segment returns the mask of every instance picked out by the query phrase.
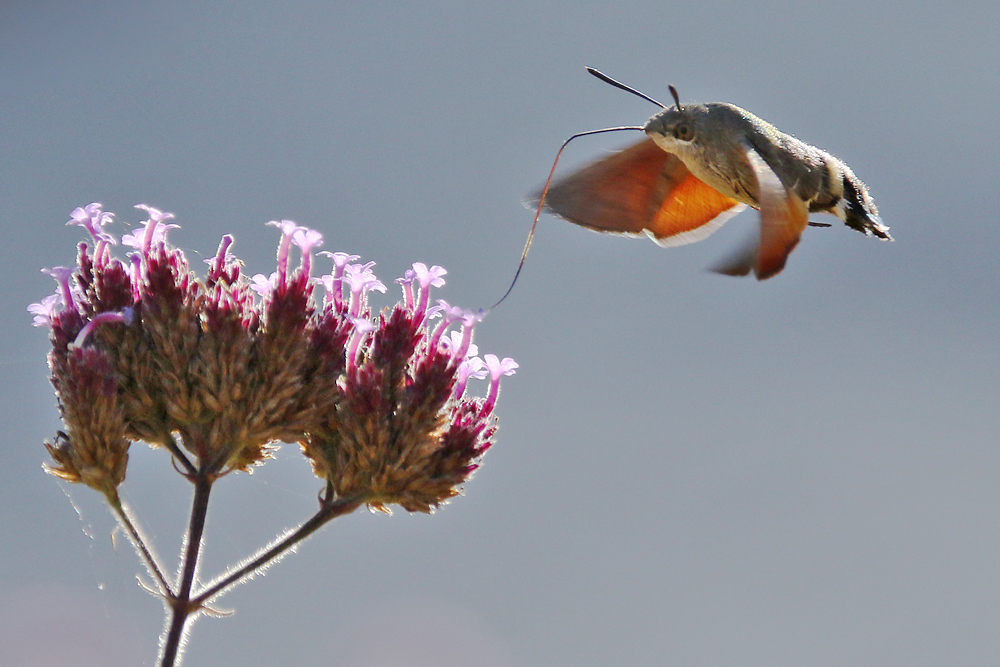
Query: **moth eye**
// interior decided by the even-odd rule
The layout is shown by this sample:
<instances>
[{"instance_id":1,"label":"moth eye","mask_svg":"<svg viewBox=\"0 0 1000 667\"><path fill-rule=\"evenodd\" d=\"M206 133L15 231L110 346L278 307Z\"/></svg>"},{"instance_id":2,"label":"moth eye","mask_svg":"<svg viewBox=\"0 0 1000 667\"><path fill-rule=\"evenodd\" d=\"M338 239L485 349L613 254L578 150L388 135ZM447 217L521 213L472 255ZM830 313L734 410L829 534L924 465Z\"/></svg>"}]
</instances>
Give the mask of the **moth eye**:
<instances>
[{"instance_id":1,"label":"moth eye","mask_svg":"<svg viewBox=\"0 0 1000 667\"><path fill-rule=\"evenodd\" d=\"M678 140L685 141L691 141L694 137L695 132L692 126L684 122L676 124L673 130L673 134Z\"/></svg>"}]
</instances>

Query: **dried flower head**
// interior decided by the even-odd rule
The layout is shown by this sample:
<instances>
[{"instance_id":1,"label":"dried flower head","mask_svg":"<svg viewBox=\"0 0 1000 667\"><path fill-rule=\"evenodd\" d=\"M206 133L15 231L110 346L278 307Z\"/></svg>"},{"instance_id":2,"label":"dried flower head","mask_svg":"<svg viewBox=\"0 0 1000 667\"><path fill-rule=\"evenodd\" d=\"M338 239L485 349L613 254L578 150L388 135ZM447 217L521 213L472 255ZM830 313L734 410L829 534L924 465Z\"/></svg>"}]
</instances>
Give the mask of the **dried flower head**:
<instances>
[{"instance_id":1,"label":"dried flower head","mask_svg":"<svg viewBox=\"0 0 1000 667\"><path fill-rule=\"evenodd\" d=\"M203 280L194 275L183 253L166 242L173 214L139 204L150 218L120 241L135 250L123 261L110 254L117 240L103 228L114 218L95 203L73 210L71 222L89 230L95 247L80 243L77 267L48 270L60 285L56 293L28 307L36 326L51 327L50 366L66 429L48 448L55 463L48 470L66 479L107 490L124 480L129 442L139 440L169 449L185 472L216 477L262 463L279 442L299 442L318 476L327 483L327 501L351 496L379 510L396 503L410 511L430 511L456 494L491 444L497 426L493 414L501 375L512 373L517 363L489 355L481 361L472 342L473 328L483 314L430 303L430 288L443 285L444 268L415 263L401 280L403 301L375 315L368 304L368 293L387 289L372 273L373 262L355 263L358 256L332 252L332 273L315 280L310 277L313 250L322 244L322 235L287 220L269 223L282 231L273 275L244 277L239 260L229 252L234 239L224 236ZM487 377L492 379L485 399L466 396L467 379ZM293 246L302 258L297 269L289 267ZM325 290L322 305L313 296L317 283Z\"/></svg>"},{"instance_id":2,"label":"dried flower head","mask_svg":"<svg viewBox=\"0 0 1000 667\"><path fill-rule=\"evenodd\" d=\"M69 481L83 483L106 495L110 494L124 481L130 442L125 436L124 412L118 400L118 387L109 356L104 351L93 348L75 348L61 359L62 368L52 376L60 399L60 410L67 430L58 434L54 443L44 443L55 463L46 467L49 472Z\"/></svg>"},{"instance_id":3,"label":"dried flower head","mask_svg":"<svg viewBox=\"0 0 1000 667\"><path fill-rule=\"evenodd\" d=\"M338 383L339 398L320 430L312 432L302 445L317 474L326 478L339 498L360 495L373 508L383 510L390 504L398 504L409 511L429 512L458 493L458 489L477 467L477 461L491 445L495 429L492 401L465 396L465 382L478 365L468 359L473 327L482 314L450 309L445 305L428 308L430 287L443 285L444 269L416 263L400 282L405 298L392 309L379 315L377 325L371 325L366 312L351 316L354 327L349 345L347 371ZM382 286L372 276L352 282L352 305L340 304L354 314L357 303L355 285ZM433 328L429 323L437 314L443 317ZM455 324L461 328L447 336L443 335ZM490 394L500 385L497 376ZM511 372L516 364L505 359Z\"/></svg>"}]
</instances>

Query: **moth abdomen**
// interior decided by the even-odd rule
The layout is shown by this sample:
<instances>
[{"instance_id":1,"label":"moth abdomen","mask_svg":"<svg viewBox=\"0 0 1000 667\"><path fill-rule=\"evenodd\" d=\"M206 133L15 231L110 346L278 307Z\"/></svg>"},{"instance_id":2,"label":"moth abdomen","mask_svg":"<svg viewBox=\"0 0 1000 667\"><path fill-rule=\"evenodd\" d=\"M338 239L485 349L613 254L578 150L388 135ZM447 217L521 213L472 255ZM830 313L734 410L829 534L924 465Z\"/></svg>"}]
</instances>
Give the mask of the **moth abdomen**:
<instances>
[{"instance_id":1,"label":"moth abdomen","mask_svg":"<svg viewBox=\"0 0 1000 667\"><path fill-rule=\"evenodd\" d=\"M876 206L868 191L867 186L844 164L842 185L843 193L841 200L835 207L835 212L849 227L867 235L873 235L884 240L893 240L889 232L889 228L882 223Z\"/></svg>"}]
</instances>

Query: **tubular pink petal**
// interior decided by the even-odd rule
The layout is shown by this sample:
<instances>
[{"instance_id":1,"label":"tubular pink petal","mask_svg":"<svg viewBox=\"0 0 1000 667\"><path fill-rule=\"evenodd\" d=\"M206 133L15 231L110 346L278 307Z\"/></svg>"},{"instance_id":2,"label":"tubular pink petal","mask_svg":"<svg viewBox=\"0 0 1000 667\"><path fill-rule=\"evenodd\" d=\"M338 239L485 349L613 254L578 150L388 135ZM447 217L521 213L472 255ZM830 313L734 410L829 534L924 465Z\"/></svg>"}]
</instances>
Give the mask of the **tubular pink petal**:
<instances>
[{"instance_id":1,"label":"tubular pink petal","mask_svg":"<svg viewBox=\"0 0 1000 667\"><path fill-rule=\"evenodd\" d=\"M228 251L234 240L232 235L226 233L222 238L212 267L216 275L220 275L225 267L231 256Z\"/></svg>"},{"instance_id":2,"label":"tubular pink petal","mask_svg":"<svg viewBox=\"0 0 1000 667\"><path fill-rule=\"evenodd\" d=\"M144 204L135 205L136 209L145 210L149 216L149 220L145 221L145 229L142 244L143 257L148 255L154 241L166 241L166 232L173 228L179 227L175 225L169 225L162 223L163 220L172 219L176 216L172 213L166 213Z\"/></svg>"},{"instance_id":3,"label":"tubular pink petal","mask_svg":"<svg viewBox=\"0 0 1000 667\"><path fill-rule=\"evenodd\" d=\"M306 276L310 275L311 269L312 252L314 248L321 246L323 241L322 233L304 227L300 227L293 232L292 240L300 249L302 253L302 260L301 267Z\"/></svg>"},{"instance_id":4,"label":"tubular pink petal","mask_svg":"<svg viewBox=\"0 0 1000 667\"><path fill-rule=\"evenodd\" d=\"M297 224L290 220L273 221L273 220L265 224L279 228L282 233L282 238L279 244L277 254L277 273L279 277L279 281L284 282L287 273L288 257L294 233L300 228Z\"/></svg>"},{"instance_id":5,"label":"tubular pink petal","mask_svg":"<svg viewBox=\"0 0 1000 667\"><path fill-rule=\"evenodd\" d=\"M332 289L332 299L329 290L327 296L327 300L332 301L334 309L338 312L343 312L345 309L343 297L343 277L345 269L349 262L359 259L361 256L340 252L323 252L319 254L329 256L333 260L334 268L330 285L328 289Z\"/></svg>"},{"instance_id":6,"label":"tubular pink petal","mask_svg":"<svg viewBox=\"0 0 1000 667\"><path fill-rule=\"evenodd\" d=\"M127 324L131 322L132 314L131 309L126 309L126 311L118 312L104 312L96 315L82 328L73 342L69 347L73 349L82 347L86 339L97 325L108 322L122 322Z\"/></svg>"},{"instance_id":7,"label":"tubular pink petal","mask_svg":"<svg viewBox=\"0 0 1000 667\"><path fill-rule=\"evenodd\" d=\"M27 308L28 312L34 315L33 320L33 326L38 327L43 326L52 327L52 321L59 311L61 295L56 293L43 298L40 303L32 303Z\"/></svg>"},{"instance_id":8,"label":"tubular pink petal","mask_svg":"<svg viewBox=\"0 0 1000 667\"><path fill-rule=\"evenodd\" d=\"M485 403L481 411L482 416L488 415L493 410L498 396L500 384L500 378L505 375L513 375L518 365L512 358L504 358L501 362L494 354L486 354L484 357L486 365L489 370L491 377L491 384L489 394Z\"/></svg>"},{"instance_id":9,"label":"tubular pink petal","mask_svg":"<svg viewBox=\"0 0 1000 667\"><path fill-rule=\"evenodd\" d=\"M348 368L353 370L357 368L358 352L362 343L367 335L374 331L375 325L369 320L352 316L348 316L348 320L353 324L354 330L351 335L349 346L347 352L347 360Z\"/></svg>"},{"instance_id":10,"label":"tubular pink petal","mask_svg":"<svg viewBox=\"0 0 1000 667\"><path fill-rule=\"evenodd\" d=\"M478 357L473 356L466 359L460 363L457 372L457 380L452 394L457 398L461 398L464 394L468 379L472 377L480 379L484 379L488 373L487 367L483 360Z\"/></svg>"},{"instance_id":11,"label":"tubular pink petal","mask_svg":"<svg viewBox=\"0 0 1000 667\"><path fill-rule=\"evenodd\" d=\"M75 308L75 303L73 297L72 290L69 281L73 274L75 269L60 266L49 269L42 269L42 272L54 278L59 283L59 287L63 302L67 308L71 309Z\"/></svg>"}]
</instances>

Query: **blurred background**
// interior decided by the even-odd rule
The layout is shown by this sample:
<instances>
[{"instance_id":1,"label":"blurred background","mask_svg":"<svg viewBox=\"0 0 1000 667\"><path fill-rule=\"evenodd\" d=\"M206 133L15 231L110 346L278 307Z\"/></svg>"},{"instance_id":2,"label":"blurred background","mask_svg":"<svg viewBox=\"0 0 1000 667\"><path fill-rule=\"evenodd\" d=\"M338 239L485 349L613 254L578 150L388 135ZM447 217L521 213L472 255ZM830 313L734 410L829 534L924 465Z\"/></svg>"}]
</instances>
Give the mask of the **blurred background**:
<instances>
[{"instance_id":1,"label":"blurred background","mask_svg":"<svg viewBox=\"0 0 1000 667\"><path fill-rule=\"evenodd\" d=\"M327 248L360 254L387 284L417 260L449 269L440 297L468 308L488 307L509 285L532 217L520 199L543 182L560 142L579 130L643 122L657 108L586 75L592 65L662 100L673 83L684 101L732 101L847 162L868 185L897 242L881 243L843 227L808 229L782 275L763 283L706 273L758 220L746 211L704 243L666 250L649 242L603 236L545 216L518 286L476 330L480 350L514 358L522 365L500 393L500 437L462 496L432 516L354 514L333 523L270 571L220 601L234 616L198 620L187 648L187 665L479 665L983 665L1000 660L1000 316L997 207L1000 5L994 2L514 2L7 2L0 3L0 193L7 237L2 244L2 447L0 451L0 663L12 665L154 665L163 608L136 584L139 562L95 494L43 474L43 441L61 427L45 364L48 340L24 309L55 288L41 268L72 263L83 230L64 226L74 208L96 200L118 214L117 235L144 219L137 202L172 211L181 227L170 235L196 265L230 232L249 273L273 271L277 232L263 223L285 217L323 232ZM296 448L287 446L253 475L232 475L215 488L203 572L207 579L313 513L320 484ZM191 497L164 452L136 445L123 489L168 564L176 559ZM580 139L566 153L563 172L639 138L629 135Z\"/></svg>"}]
</instances>

